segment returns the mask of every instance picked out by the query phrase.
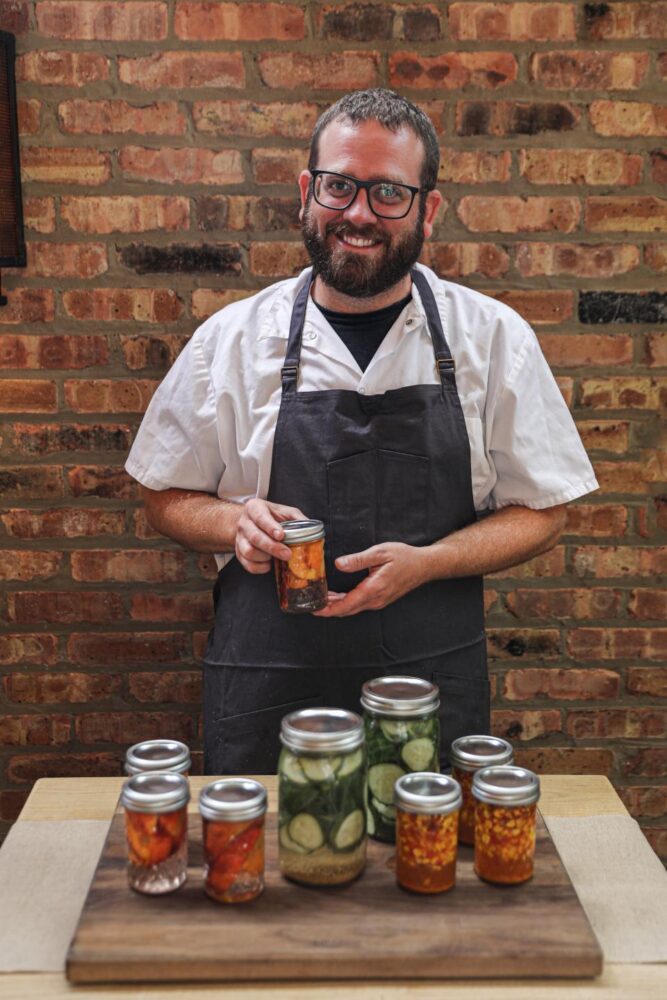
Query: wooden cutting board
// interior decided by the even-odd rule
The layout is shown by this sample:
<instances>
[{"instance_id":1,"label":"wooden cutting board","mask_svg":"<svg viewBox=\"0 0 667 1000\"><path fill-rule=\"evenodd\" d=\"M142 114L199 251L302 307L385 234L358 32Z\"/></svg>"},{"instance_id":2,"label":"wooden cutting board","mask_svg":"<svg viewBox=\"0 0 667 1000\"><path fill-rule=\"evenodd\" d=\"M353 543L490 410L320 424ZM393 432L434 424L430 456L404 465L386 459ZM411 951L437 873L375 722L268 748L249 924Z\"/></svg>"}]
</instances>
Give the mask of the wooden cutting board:
<instances>
[{"instance_id":1,"label":"wooden cutting board","mask_svg":"<svg viewBox=\"0 0 667 1000\"><path fill-rule=\"evenodd\" d=\"M358 881L343 887L307 888L284 880L278 871L276 815L267 815L267 869L265 893L252 903L234 906L215 904L202 890L201 824L197 815L190 814L188 882L176 892L160 897L142 896L128 889L125 869L126 851L123 815L116 812L67 959L67 977L73 982L310 979L371 979L541 977L594 977L602 971L602 953L541 817L538 821L535 876L528 884L503 888L481 882L474 874L472 848L459 848L456 888L437 896L419 896L399 889L395 883L393 847L370 841L367 867Z\"/></svg>"}]
</instances>

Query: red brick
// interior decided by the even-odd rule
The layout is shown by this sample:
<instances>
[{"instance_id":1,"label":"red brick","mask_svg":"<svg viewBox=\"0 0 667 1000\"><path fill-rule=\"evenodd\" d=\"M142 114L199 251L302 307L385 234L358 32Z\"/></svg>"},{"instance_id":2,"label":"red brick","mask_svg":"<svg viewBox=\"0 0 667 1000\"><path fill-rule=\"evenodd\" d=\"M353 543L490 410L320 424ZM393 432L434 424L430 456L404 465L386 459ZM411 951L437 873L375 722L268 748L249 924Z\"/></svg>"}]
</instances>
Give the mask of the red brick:
<instances>
[{"instance_id":1,"label":"red brick","mask_svg":"<svg viewBox=\"0 0 667 1000\"><path fill-rule=\"evenodd\" d=\"M388 4L362 3L319 5L315 10L315 24L318 37L347 41L386 41L394 37L400 18L400 10ZM433 13L433 7L426 7L427 12Z\"/></svg>"},{"instance_id":2,"label":"red brick","mask_svg":"<svg viewBox=\"0 0 667 1000\"><path fill-rule=\"evenodd\" d=\"M633 694L646 695L653 697L667 697L667 672L664 667L656 668L645 668L637 667L628 669L626 683L627 691ZM661 597L664 607L665 595L656 593L656 597ZM661 620L664 620L664 610Z\"/></svg>"},{"instance_id":3,"label":"red brick","mask_svg":"<svg viewBox=\"0 0 667 1000\"><path fill-rule=\"evenodd\" d=\"M558 50L532 54L530 62L530 79L547 89L563 89L624 90L635 89L641 86L649 68L649 53Z\"/></svg>"},{"instance_id":4,"label":"red brick","mask_svg":"<svg viewBox=\"0 0 667 1000\"><path fill-rule=\"evenodd\" d=\"M67 472L69 490L72 496L76 498L91 496L108 499L125 500L133 500L138 499L138 489L136 483L123 468L96 466L76 466Z\"/></svg>"},{"instance_id":5,"label":"red brick","mask_svg":"<svg viewBox=\"0 0 667 1000\"><path fill-rule=\"evenodd\" d=\"M71 553L72 578L77 581L86 582L98 582L105 581L166 583L179 582L186 580L186 557L185 552L142 549L118 551L112 550L84 550Z\"/></svg>"},{"instance_id":6,"label":"red brick","mask_svg":"<svg viewBox=\"0 0 667 1000\"><path fill-rule=\"evenodd\" d=\"M27 581L35 579L49 579L58 573L63 556L57 552L20 551L0 550L0 580L14 580Z\"/></svg>"},{"instance_id":7,"label":"red brick","mask_svg":"<svg viewBox=\"0 0 667 1000\"><path fill-rule=\"evenodd\" d=\"M251 3L178 2L175 9L174 31L177 38L192 41L253 41L267 39L274 41L292 41L304 38L305 32L304 11L295 5L274 3Z\"/></svg>"},{"instance_id":8,"label":"red brick","mask_svg":"<svg viewBox=\"0 0 667 1000\"><path fill-rule=\"evenodd\" d=\"M254 181L259 184L294 184L301 171L307 168L308 156L308 149L254 148L251 152L251 159Z\"/></svg>"},{"instance_id":9,"label":"red brick","mask_svg":"<svg viewBox=\"0 0 667 1000\"><path fill-rule=\"evenodd\" d=\"M556 375L555 380L568 409L572 409L574 394L574 381L572 378Z\"/></svg>"},{"instance_id":10,"label":"red brick","mask_svg":"<svg viewBox=\"0 0 667 1000\"><path fill-rule=\"evenodd\" d=\"M123 600L119 594L89 591L60 592L18 591L7 595L7 617L9 621L21 624L31 624L47 622L63 623L76 622L108 622L124 618Z\"/></svg>"},{"instance_id":11,"label":"red brick","mask_svg":"<svg viewBox=\"0 0 667 1000\"><path fill-rule=\"evenodd\" d=\"M74 196L61 198L61 215L69 227L77 232L107 234L114 232L142 232L152 230L180 231L189 227L189 201L186 197L167 196L116 196L88 198Z\"/></svg>"},{"instance_id":12,"label":"red brick","mask_svg":"<svg viewBox=\"0 0 667 1000\"><path fill-rule=\"evenodd\" d=\"M107 534L116 535L122 534L125 529L125 516L123 512L105 511L90 509L65 509L38 511L16 509L7 511L0 516L6 532L11 536L30 539L35 538L65 538L88 537ZM55 557L55 554L42 553L43 556Z\"/></svg>"},{"instance_id":13,"label":"red brick","mask_svg":"<svg viewBox=\"0 0 667 1000\"><path fill-rule=\"evenodd\" d=\"M13 467L4 467L0 473L0 497L4 500L49 500L63 496L64 492L64 485L62 477L62 470L60 466L17 466Z\"/></svg>"},{"instance_id":14,"label":"red brick","mask_svg":"<svg viewBox=\"0 0 667 1000\"><path fill-rule=\"evenodd\" d=\"M656 818L664 816L667 811L667 789L663 786L649 786L630 786L618 789L619 794L630 813L636 817L651 817Z\"/></svg>"},{"instance_id":15,"label":"red brick","mask_svg":"<svg viewBox=\"0 0 667 1000\"><path fill-rule=\"evenodd\" d=\"M663 332L657 332L646 335L644 353L644 363L651 367L667 367L667 335Z\"/></svg>"},{"instance_id":16,"label":"red brick","mask_svg":"<svg viewBox=\"0 0 667 1000\"><path fill-rule=\"evenodd\" d=\"M515 763L540 773L549 774L601 774L608 775L612 770L614 765L613 754L609 749L574 747L549 747L547 748L517 748L515 755Z\"/></svg>"},{"instance_id":17,"label":"red brick","mask_svg":"<svg viewBox=\"0 0 667 1000\"><path fill-rule=\"evenodd\" d=\"M500 610L500 608L497 604L500 594L496 591L485 587L484 594L484 604L485 614L489 614Z\"/></svg>"},{"instance_id":18,"label":"red brick","mask_svg":"<svg viewBox=\"0 0 667 1000\"><path fill-rule=\"evenodd\" d=\"M309 139L318 115L318 109L315 104L302 102L280 103L260 103L248 101L227 101L217 100L193 102L193 117L197 131L219 135L233 135L254 137L275 136L283 136L290 139Z\"/></svg>"},{"instance_id":19,"label":"red brick","mask_svg":"<svg viewBox=\"0 0 667 1000\"><path fill-rule=\"evenodd\" d=\"M601 4L591 4L587 9L587 24L589 37L596 40L624 40L637 41L641 39L667 38L667 3L656 0L645 0L640 2Z\"/></svg>"},{"instance_id":20,"label":"red brick","mask_svg":"<svg viewBox=\"0 0 667 1000\"><path fill-rule=\"evenodd\" d=\"M629 231L652 232L667 232L667 200L648 195L631 198L614 196L604 197L591 197L586 199L585 216L585 224L587 229L593 232L618 232Z\"/></svg>"},{"instance_id":21,"label":"red brick","mask_svg":"<svg viewBox=\"0 0 667 1000\"><path fill-rule=\"evenodd\" d=\"M621 454L627 451L629 446L629 421L609 421L579 420L576 425L586 450L596 449ZM580 516L574 513L572 524L576 525ZM614 534L624 533L624 531L612 530ZM570 508L568 512L578 510L581 508ZM602 527L600 533L606 533L606 529ZM625 517L624 524L628 521ZM572 526L568 530L573 531ZM582 533L592 533L586 531Z\"/></svg>"},{"instance_id":22,"label":"red brick","mask_svg":"<svg viewBox=\"0 0 667 1000\"><path fill-rule=\"evenodd\" d=\"M242 52L182 51L163 51L136 58L118 57L119 76L120 82L145 90L153 90L165 88L174 88L180 90L203 87L224 87L241 88L246 86Z\"/></svg>"},{"instance_id":23,"label":"red brick","mask_svg":"<svg viewBox=\"0 0 667 1000\"><path fill-rule=\"evenodd\" d=\"M518 566L488 574L486 579L526 579L547 577L556 578L565 574L565 546L557 546L548 552L538 556Z\"/></svg>"},{"instance_id":24,"label":"red brick","mask_svg":"<svg viewBox=\"0 0 667 1000\"><path fill-rule=\"evenodd\" d=\"M667 149L663 150L655 150L650 154L651 174L651 178L655 183L662 184L667 184Z\"/></svg>"},{"instance_id":25,"label":"red brick","mask_svg":"<svg viewBox=\"0 0 667 1000\"><path fill-rule=\"evenodd\" d=\"M568 507L567 516L566 534L606 537L613 536L620 537L626 534L628 526L628 512L626 507L622 505L592 505L579 504Z\"/></svg>"},{"instance_id":26,"label":"red brick","mask_svg":"<svg viewBox=\"0 0 667 1000\"><path fill-rule=\"evenodd\" d=\"M38 100L34 99L27 100L23 99L19 99L17 103L18 128L20 135L35 135L39 133L41 129L41 111L42 105Z\"/></svg>"},{"instance_id":27,"label":"red brick","mask_svg":"<svg viewBox=\"0 0 667 1000\"><path fill-rule=\"evenodd\" d=\"M617 274L625 274L640 265L640 248L630 244L572 244L550 243L521 243L516 245L515 258L517 269L523 277L529 277L563 275L572 275L583 278L588 277L612 277Z\"/></svg>"},{"instance_id":28,"label":"red brick","mask_svg":"<svg viewBox=\"0 0 667 1000\"><path fill-rule=\"evenodd\" d=\"M667 620L667 592L661 590L635 589L631 593L628 605L628 611L632 617L640 619L648 619Z\"/></svg>"},{"instance_id":29,"label":"red brick","mask_svg":"<svg viewBox=\"0 0 667 1000\"><path fill-rule=\"evenodd\" d=\"M82 3L77 0L48 0L36 4L37 23L40 34L65 40L110 41L148 42L161 40L167 36L167 4L160 2L125 2L120 4L112 2L90 2Z\"/></svg>"},{"instance_id":30,"label":"red brick","mask_svg":"<svg viewBox=\"0 0 667 1000\"><path fill-rule=\"evenodd\" d=\"M461 199L457 208L457 215L464 225L473 232L497 231L506 233L551 231L572 232L578 224L580 213L580 205L578 199L570 198L524 198L517 196L466 196Z\"/></svg>"},{"instance_id":31,"label":"red brick","mask_svg":"<svg viewBox=\"0 0 667 1000\"><path fill-rule=\"evenodd\" d=\"M51 716L43 715L24 715L8 716L0 716L0 745L9 746L50 745L60 745L70 742L70 716L62 715Z\"/></svg>"},{"instance_id":32,"label":"red brick","mask_svg":"<svg viewBox=\"0 0 667 1000\"><path fill-rule=\"evenodd\" d=\"M583 619L615 617L620 608L621 592L611 589L603 588L579 589L528 589L518 588L506 594L506 603L508 611L519 619L536 618L544 620L548 618L579 620Z\"/></svg>"},{"instance_id":33,"label":"red brick","mask_svg":"<svg viewBox=\"0 0 667 1000\"><path fill-rule=\"evenodd\" d=\"M125 363L129 369L136 370L147 368L159 367L165 371L172 365L189 339L187 334L156 334L155 335L145 334L128 335L119 337Z\"/></svg>"},{"instance_id":34,"label":"red brick","mask_svg":"<svg viewBox=\"0 0 667 1000\"><path fill-rule=\"evenodd\" d=\"M197 319L207 319L215 312L234 302L240 301L256 293L256 290L245 289L216 290L212 289L198 289L192 292L192 316Z\"/></svg>"},{"instance_id":35,"label":"red brick","mask_svg":"<svg viewBox=\"0 0 667 1000\"><path fill-rule=\"evenodd\" d=\"M162 671L158 672L133 673L129 677L129 692L138 702L153 704L165 703L177 704L187 703L200 704L202 695L201 671Z\"/></svg>"},{"instance_id":36,"label":"red brick","mask_svg":"<svg viewBox=\"0 0 667 1000\"><path fill-rule=\"evenodd\" d=\"M518 65L515 57L509 52L452 52L434 56L424 56L417 52L403 52L392 53L389 58L389 82L392 87L449 90L471 87L493 90L515 82L518 72Z\"/></svg>"},{"instance_id":37,"label":"red brick","mask_svg":"<svg viewBox=\"0 0 667 1000\"><path fill-rule=\"evenodd\" d=\"M430 242L425 245L422 259L442 277L461 277L477 273L492 278L506 274L510 267L509 255L506 250L494 243L438 243Z\"/></svg>"},{"instance_id":38,"label":"red brick","mask_svg":"<svg viewBox=\"0 0 667 1000\"><path fill-rule=\"evenodd\" d=\"M4 679L5 692L9 700L18 703L45 704L72 703L82 703L105 700L120 692L122 685L122 675L101 675L76 673L22 674L14 673Z\"/></svg>"},{"instance_id":39,"label":"red brick","mask_svg":"<svg viewBox=\"0 0 667 1000\"><path fill-rule=\"evenodd\" d=\"M66 380L64 384L66 406L77 412L104 413L143 413L159 383L155 380L123 379L112 380L106 379Z\"/></svg>"},{"instance_id":40,"label":"red brick","mask_svg":"<svg viewBox=\"0 0 667 1000\"><path fill-rule=\"evenodd\" d=\"M472 41L486 39L516 41L563 41L576 39L575 9L573 4L557 3L480 3L461 2L451 4L449 8L449 21L451 37L457 40Z\"/></svg>"},{"instance_id":41,"label":"red brick","mask_svg":"<svg viewBox=\"0 0 667 1000\"><path fill-rule=\"evenodd\" d=\"M658 272L667 272L667 245L658 243L647 244L644 249L644 261L651 270Z\"/></svg>"},{"instance_id":42,"label":"red brick","mask_svg":"<svg viewBox=\"0 0 667 1000\"><path fill-rule=\"evenodd\" d=\"M549 102L533 103L513 101L459 101L456 110L456 133L462 136L474 136L481 135L500 136L523 135L532 136L545 132L566 132L575 128L581 119L581 110L575 104L563 102Z\"/></svg>"},{"instance_id":43,"label":"red brick","mask_svg":"<svg viewBox=\"0 0 667 1000\"><path fill-rule=\"evenodd\" d=\"M576 575L599 578L608 577L656 576L667 571L667 549L655 547L623 546L613 547L591 546L584 546L573 549L573 564Z\"/></svg>"},{"instance_id":44,"label":"red brick","mask_svg":"<svg viewBox=\"0 0 667 1000\"><path fill-rule=\"evenodd\" d=\"M605 494L623 494L627 493L645 496L646 492L646 485L649 480L649 470L644 462L624 462L614 461L610 462L594 461L594 468L601 491Z\"/></svg>"},{"instance_id":45,"label":"red brick","mask_svg":"<svg viewBox=\"0 0 667 1000\"><path fill-rule=\"evenodd\" d=\"M109 60L101 54L67 51L46 51L34 50L23 54L17 59L16 68L17 80L44 85L77 87L108 80L110 75Z\"/></svg>"},{"instance_id":46,"label":"red brick","mask_svg":"<svg viewBox=\"0 0 667 1000\"><path fill-rule=\"evenodd\" d=\"M55 229L55 204L53 198L37 198L24 196L23 204L24 210L24 223L26 228L41 233L52 233Z\"/></svg>"},{"instance_id":47,"label":"red brick","mask_svg":"<svg viewBox=\"0 0 667 1000\"><path fill-rule=\"evenodd\" d=\"M122 667L155 663L164 663L179 662L186 657L188 646L188 637L186 633L172 632L148 632L144 633L121 632L117 633L73 634L68 638L67 649L69 661L86 666L101 666L118 665Z\"/></svg>"},{"instance_id":48,"label":"red brick","mask_svg":"<svg viewBox=\"0 0 667 1000\"><path fill-rule=\"evenodd\" d=\"M51 289L29 288L4 289L8 299L8 303L0 309L0 324L8 324L49 323L53 321L55 313L55 304L54 293Z\"/></svg>"},{"instance_id":49,"label":"red brick","mask_svg":"<svg viewBox=\"0 0 667 1000\"><path fill-rule=\"evenodd\" d=\"M591 125L598 135L632 137L667 136L667 106L649 103L598 100L591 103L589 111Z\"/></svg>"},{"instance_id":50,"label":"red brick","mask_svg":"<svg viewBox=\"0 0 667 1000\"><path fill-rule=\"evenodd\" d=\"M50 666L56 662L58 657L58 642L57 637L52 635L22 634L11 635L6 633L0 636L0 664L4 667L10 667L30 665Z\"/></svg>"},{"instance_id":51,"label":"red brick","mask_svg":"<svg viewBox=\"0 0 667 1000\"><path fill-rule=\"evenodd\" d=\"M643 157L639 154L629 154L618 150L608 149L547 149L532 148L519 150L519 167L521 175L533 184L573 184L626 186L639 183L642 175Z\"/></svg>"},{"instance_id":52,"label":"red brick","mask_svg":"<svg viewBox=\"0 0 667 1000\"><path fill-rule=\"evenodd\" d=\"M504 292L497 292L489 289L484 292L503 302L518 312L528 322L536 325L561 323L572 317L574 310L574 297L572 291L554 291L544 290L534 291L512 290Z\"/></svg>"},{"instance_id":53,"label":"red brick","mask_svg":"<svg viewBox=\"0 0 667 1000\"><path fill-rule=\"evenodd\" d=\"M3 5L0 9L0 30L6 31L16 35L21 35L27 33L30 29L30 11L31 3L20 0L4 0Z\"/></svg>"},{"instance_id":54,"label":"red brick","mask_svg":"<svg viewBox=\"0 0 667 1000\"><path fill-rule=\"evenodd\" d=\"M661 738L667 734L667 711L647 707L646 709L610 709L590 711L568 711L566 727L568 734L577 739L620 739Z\"/></svg>"},{"instance_id":55,"label":"red brick","mask_svg":"<svg viewBox=\"0 0 667 1000\"><path fill-rule=\"evenodd\" d=\"M110 155L91 148L50 147L41 146L39 147L28 147L21 152L22 175L25 180L48 183L85 185L93 186L105 183L111 177Z\"/></svg>"},{"instance_id":56,"label":"red brick","mask_svg":"<svg viewBox=\"0 0 667 1000\"><path fill-rule=\"evenodd\" d=\"M198 148L187 148L175 149L169 148L151 149L129 145L121 150L119 156L119 164L124 175L131 179L148 181L151 183L206 184L219 186L240 183L244 181L243 165L240 150L210 150Z\"/></svg>"},{"instance_id":57,"label":"red brick","mask_svg":"<svg viewBox=\"0 0 667 1000\"><path fill-rule=\"evenodd\" d=\"M542 710L491 710L491 728L494 735L513 741L519 740L523 742L541 738L562 731L560 711L554 709L546 711Z\"/></svg>"},{"instance_id":58,"label":"red brick","mask_svg":"<svg viewBox=\"0 0 667 1000\"><path fill-rule=\"evenodd\" d=\"M0 412L42 413L55 412L57 408L56 383L44 380L22 379L0 379Z\"/></svg>"},{"instance_id":59,"label":"red brick","mask_svg":"<svg viewBox=\"0 0 667 1000\"><path fill-rule=\"evenodd\" d=\"M623 659L640 657L644 659L659 659L667 653L667 629L635 628L575 628L570 631L567 642L568 652L574 657L585 659Z\"/></svg>"},{"instance_id":60,"label":"red brick","mask_svg":"<svg viewBox=\"0 0 667 1000\"><path fill-rule=\"evenodd\" d=\"M85 290L73 290L64 292L62 298L66 314L75 319L80 320L109 322L133 320L138 322L161 323L174 321L180 316L183 306L181 300L175 292L168 289L152 288L128 288L124 289L98 288L91 291Z\"/></svg>"},{"instance_id":61,"label":"red brick","mask_svg":"<svg viewBox=\"0 0 667 1000\"><path fill-rule=\"evenodd\" d=\"M186 119L176 102L164 101L154 103L147 106L134 106L125 101L93 101L78 99L62 102L58 107L58 119L62 129L67 133L74 134L97 135L134 133L160 135L181 135L185 133L187 125Z\"/></svg>"},{"instance_id":62,"label":"red brick","mask_svg":"<svg viewBox=\"0 0 667 1000\"><path fill-rule=\"evenodd\" d=\"M77 739L84 744L91 744L105 742L128 744L147 739L160 738L180 739L189 742L194 734L194 722L191 716L184 714L149 712L125 712L91 713L77 716L75 720L75 730Z\"/></svg>"},{"instance_id":63,"label":"red brick","mask_svg":"<svg viewBox=\"0 0 667 1000\"><path fill-rule=\"evenodd\" d=\"M656 377L637 376L633 377L616 376L595 378L585 378L581 380L580 403L582 407L594 407L598 409L628 409L656 410L660 409L662 396L667 385L667 380Z\"/></svg>"},{"instance_id":64,"label":"red brick","mask_svg":"<svg viewBox=\"0 0 667 1000\"><path fill-rule=\"evenodd\" d=\"M107 363L109 359L108 344L106 338L99 336L70 336L66 335L58 336L6 335L0 334L0 368L16 369L83 368Z\"/></svg>"},{"instance_id":65,"label":"red brick","mask_svg":"<svg viewBox=\"0 0 667 1000\"><path fill-rule=\"evenodd\" d=\"M197 564L201 577L208 580L216 580L218 575L217 565L214 556L207 554L202 554L197 557Z\"/></svg>"},{"instance_id":66,"label":"red brick","mask_svg":"<svg viewBox=\"0 0 667 1000\"><path fill-rule=\"evenodd\" d=\"M137 538L142 540L160 538L164 537L160 533L151 528L147 520L144 508L141 508L134 511L133 517L134 525L134 531Z\"/></svg>"},{"instance_id":67,"label":"red brick","mask_svg":"<svg viewBox=\"0 0 667 1000\"><path fill-rule=\"evenodd\" d=\"M632 338L626 335L604 334L548 334L542 333L539 337L540 346L549 364L556 367L605 366L627 366L632 364L633 348Z\"/></svg>"},{"instance_id":68,"label":"red brick","mask_svg":"<svg viewBox=\"0 0 667 1000\"><path fill-rule=\"evenodd\" d=\"M667 770L667 747L646 747L634 749L628 753L622 769L624 775L663 778Z\"/></svg>"},{"instance_id":69,"label":"red brick","mask_svg":"<svg viewBox=\"0 0 667 1000\"><path fill-rule=\"evenodd\" d=\"M508 659L526 656L532 659L552 659L561 655L561 643L559 630L552 628L546 628L540 629L494 628L487 631L487 648L490 659Z\"/></svg>"},{"instance_id":70,"label":"red brick","mask_svg":"<svg viewBox=\"0 0 667 1000\"><path fill-rule=\"evenodd\" d=\"M240 231L246 230L250 233L285 230L300 231L299 213L300 201L295 197L282 197L235 195L203 195L196 200L196 217L198 228L207 231L225 229Z\"/></svg>"},{"instance_id":71,"label":"red brick","mask_svg":"<svg viewBox=\"0 0 667 1000\"><path fill-rule=\"evenodd\" d=\"M376 52L341 51L323 54L310 54L298 52L269 52L258 55L257 65L262 83L270 88L297 89L365 89L377 85L380 55Z\"/></svg>"},{"instance_id":72,"label":"red brick","mask_svg":"<svg viewBox=\"0 0 667 1000\"><path fill-rule=\"evenodd\" d=\"M200 593L180 595L135 594L132 598L130 617L135 620L160 622L185 621L203 623L212 622L213 612L211 597L208 590Z\"/></svg>"},{"instance_id":73,"label":"red brick","mask_svg":"<svg viewBox=\"0 0 667 1000\"><path fill-rule=\"evenodd\" d=\"M91 243L85 244L63 244L34 242L28 244L28 265L25 275L31 277L63 278L72 277L84 279L99 276L108 270L107 252L104 244Z\"/></svg>"},{"instance_id":74,"label":"red brick","mask_svg":"<svg viewBox=\"0 0 667 1000\"><path fill-rule=\"evenodd\" d=\"M511 154L509 150L497 153L486 150L474 151L453 150L445 147L441 152L441 160L438 175L438 183L477 184L496 183L505 183L510 180L511 168Z\"/></svg>"},{"instance_id":75,"label":"red brick","mask_svg":"<svg viewBox=\"0 0 667 1000\"><path fill-rule=\"evenodd\" d=\"M620 675L612 671L599 669L582 670L578 669L552 669L528 669L507 671L504 682L504 697L511 701L525 701L543 697L567 701L576 701L605 700L617 698L620 687Z\"/></svg>"},{"instance_id":76,"label":"red brick","mask_svg":"<svg viewBox=\"0 0 667 1000\"><path fill-rule=\"evenodd\" d=\"M33 782L45 777L59 777L82 776L96 777L107 776L120 776L122 772L121 757L120 753L98 753L94 754L70 753L65 755L49 754L31 754L27 756L10 756L7 767L7 775L10 781L18 783Z\"/></svg>"},{"instance_id":77,"label":"red brick","mask_svg":"<svg viewBox=\"0 0 667 1000\"><path fill-rule=\"evenodd\" d=\"M289 242L271 242L269 243L253 243L250 247L250 269L253 274L258 275L275 277L298 274L302 268L308 265L309 259L303 243Z\"/></svg>"}]
</instances>

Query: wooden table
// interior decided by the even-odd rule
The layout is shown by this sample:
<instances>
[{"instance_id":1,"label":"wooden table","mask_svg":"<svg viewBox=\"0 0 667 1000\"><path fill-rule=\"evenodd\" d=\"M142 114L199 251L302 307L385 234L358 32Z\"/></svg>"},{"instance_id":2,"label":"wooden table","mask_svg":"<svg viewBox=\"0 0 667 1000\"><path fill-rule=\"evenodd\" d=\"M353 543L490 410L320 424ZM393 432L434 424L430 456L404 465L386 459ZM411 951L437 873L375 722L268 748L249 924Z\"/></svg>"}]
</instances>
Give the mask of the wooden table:
<instances>
[{"instance_id":1,"label":"wooden table","mask_svg":"<svg viewBox=\"0 0 667 1000\"><path fill-rule=\"evenodd\" d=\"M529 980L421 982L401 981L364 982L282 983L185 986L175 985L99 987L91 988L70 986L63 974L29 973L0 975L0 1000L76 997L86 1000L125 1000L131 998L158 1000L166 995L191 1000L208 1000L237 997L241 1000L441 1000L626 1000L653 1000L667 993L667 971L664 965L638 964L606 964L602 976L595 980ZM110 820L116 805L122 782L121 778L62 778L37 781L17 822L55 820ZM604 814L625 814L626 810L608 780L602 776L546 776L541 776L542 792L540 808L545 817L580 817ZM195 812L199 790L210 778L192 777L192 808ZM277 800L276 777L261 778L266 785L272 802Z\"/></svg>"}]
</instances>

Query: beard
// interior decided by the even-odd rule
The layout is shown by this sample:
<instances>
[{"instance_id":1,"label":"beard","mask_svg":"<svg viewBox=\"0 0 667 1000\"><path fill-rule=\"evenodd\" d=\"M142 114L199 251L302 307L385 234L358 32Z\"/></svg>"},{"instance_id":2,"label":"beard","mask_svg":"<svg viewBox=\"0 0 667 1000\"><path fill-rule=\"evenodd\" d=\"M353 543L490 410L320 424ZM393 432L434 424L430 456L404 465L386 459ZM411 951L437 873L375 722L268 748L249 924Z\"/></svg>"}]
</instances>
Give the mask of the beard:
<instances>
[{"instance_id":1,"label":"beard","mask_svg":"<svg viewBox=\"0 0 667 1000\"><path fill-rule=\"evenodd\" d=\"M328 223L322 236L311 213L312 195L307 200L302 223L302 237L313 266L313 273L322 279L324 283L338 292L352 297L371 298L383 293L401 281L408 273L420 255L424 243L423 222L425 211L424 200L420 198L418 216L415 227L399 238L394 237L373 225L357 228L342 220ZM328 245L327 239L331 234L340 236L344 234L360 238L378 240L383 248L371 256Z\"/></svg>"}]
</instances>

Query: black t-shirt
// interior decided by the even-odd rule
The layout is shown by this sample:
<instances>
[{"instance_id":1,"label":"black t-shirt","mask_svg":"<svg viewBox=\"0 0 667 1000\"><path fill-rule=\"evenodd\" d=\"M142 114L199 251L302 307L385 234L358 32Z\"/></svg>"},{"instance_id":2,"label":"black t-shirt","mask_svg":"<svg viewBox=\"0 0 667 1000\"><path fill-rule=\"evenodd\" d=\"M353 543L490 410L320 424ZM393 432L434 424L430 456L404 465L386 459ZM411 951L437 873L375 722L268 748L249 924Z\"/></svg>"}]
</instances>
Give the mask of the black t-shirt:
<instances>
[{"instance_id":1,"label":"black t-shirt","mask_svg":"<svg viewBox=\"0 0 667 1000\"><path fill-rule=\"evenodd\" d=\"M363 313L343 313L317 306L356 360L361 370L365 370L381 344L385 336L412 297L409 293L405 298L380 310Z\"/></svg>"}]
</instances>

